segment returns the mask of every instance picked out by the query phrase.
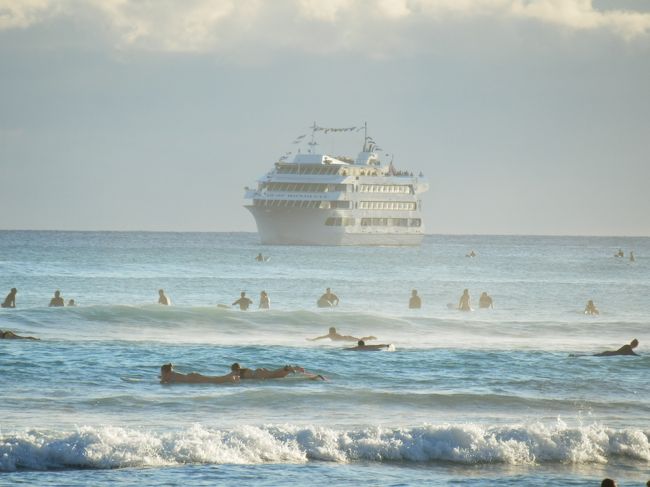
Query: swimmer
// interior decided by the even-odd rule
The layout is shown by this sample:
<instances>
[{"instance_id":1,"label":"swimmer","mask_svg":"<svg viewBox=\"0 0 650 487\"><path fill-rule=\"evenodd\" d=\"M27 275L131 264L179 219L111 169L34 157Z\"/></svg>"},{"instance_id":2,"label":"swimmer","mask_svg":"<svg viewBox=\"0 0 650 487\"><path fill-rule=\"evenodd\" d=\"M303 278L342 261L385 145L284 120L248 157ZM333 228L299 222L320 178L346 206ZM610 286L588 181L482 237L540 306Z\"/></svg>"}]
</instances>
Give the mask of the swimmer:
<instances>
[{"instance_id":1,"label":"swimmer","mask_svg":"<svg viewBox=\"0 0 650 487\"><path fill-rule=\"evenodd\" d=\"M466 253L466 257L468 257L472 258L476 256L476 252L475 254L474 250L471 250L471 252L467 254Z\"/></svg>"},{"instance_id":2,"label":"swimmer","mask_svg":"<svg viewBox=\"0 0 650 487\"><path fill-rule=\"evenodd\" d=\"M241 311L247 310L250 305L252 304L252 300L246 297L245 291L244 293L243 290L240 294L240 298L231 304L234 305L232 306L239 305Z\"/></svg>"},{"instance_id":3,"label":"swimmer","mask_svg":"<svg viewBox=\"0 0 650 487\"><path fill-rule=\"evenodd\" d=\"M379 351L390 348L392 346L389 344L380 344L366 345L363 340L359 340L356 347L346 348L343 350L360 351Z\"/></svg>"},{"instance_id":4,"label":"swimmer","mask_svg":"<svg viewBox=\"0 0 650 487\"><path fill-rule=\"evenodd\" d=\"M619 248L618 252L614 254L616 258L617 257L624 257L624 252Z\"/></svg>"},{"instance_id":5,"label":"swimmer","mask_svg":"<svg viewBox=\"0 0 650 487\"><path fill-rule=\"evenodd\" d=\"M628 344L621 347L617 350L613 351L607 351L592 355L595 356L613 356L626 355L630 355L639 356L632 350L637 347L639 343L637 339L635 338Z\"/></svg>"},{"instance_id":6,"label":"swimmer","mask_svg":"<svg viewBox=\"0 0 650 487\"><path fill-rule=\"evenodd\" d=\"M270 299L268 295L265 291L261 291L260 295L260 299L258 308L261 309L269 309L270 307Z\"/></svg>"},{"instance_id":7,"label":"swimmer","mask_svg":"<svg viewBox=\"0 0 650 487\"><path fill-rule=\"evenodd\" d=\"M486 293L488 292L483 292L480 297L479 300L479 308L493 308L493 299Z\"/></svg>"},{"instance_id":8,"label":"swimmer","mask_svg":"<svg viewBox=\"0 0 650 487\"><path fill-rule=\"evenodd\" d=\"M171 304L171 300L166 296L164 291L163 289L159 289L159 297L158 304L165 305L169 305Z\"/></svg>"},{"instance_id":9,"label":"swimmer","mask_svg":"<svg viewBox=\"0 0 650 487\"><path fill-rule=\"evenodd\" d=\"M29 336L21 336L16 334L11 331L4 331L0 330L0 339L18 339L35 340L39 340L41 339Z\"/></svg>"},{"instance_id":10,"label":"swimmer","mask_svg":"<svg viewBox=\"0 0 650 487\"><path fill-rule=\"evenodd\" d=\"M264 255L263 257L262 253L258 253L258 254L255 259L256 261L261 262L265 260Z\"/></svg>"},{"instance_id":11,"label":"swimmer","mask_svg":"<svg viewBox=\"0 0 650 487\"><path fill-rule=\"evenodd\" d=\"M75 307L76 305L75 301L74 299L70 299L68 302L67 306L70 307Z\"/></svg>"},{"instance_id":12,"label":"swimmer","mask_svg":"<svg viewBox=\"0 0 650 487\"><path fill-rule=\"evenodd\" d=\"M283 378L291 374L299 373L304 374L307 379L314 380L325 380L324 376L317 374L312 374L306 373L303 367L286 365L281 368L273 370L269 370L265 368L252 369L246 368L241 368L240 363L233 363L231 366L231 374L238 377L243 380L261 380L278 379Z\"/></svg>"},{"instance_id":13,"label":"swimmer","mask_svg":"<svg viewBox=\"0 0 650 487\"><path fill-rule=\"evenodd\" d=\"M239 377L232 374L227 374L223 376L207 376L194 372L188 374L184 374L173 371L173 366L170 362L161 366L160 373L160 384L183 383L211 383L215 384L228 383L234 383L239 382Z\"/></svg>"},{"instance_id":14,"label":"swimmer","mask_svg":"<svg viewBox=\"0 0 650 487\"><path fill-rule=\"evenodd\" d=\"M470 301L470 297L468 291L468 289L464 289L463 295L461 297L459 301L458 308L459 310L464 311L471 311Z\"/></svg>"},{"instance_id":15,"label":"swimmer","mask_svg":"<svg viewBox=\"0 0 650 487\"><path fill-rule=\"evenodd\" d=\"M599 315L599 311L595 306L593 300L588 300L584 312L584 314L589 315Z\"/></svg>"},{"instance_id":16,"label":"swimmer","mask_svg":"<svg viewBox=\"0 0 650 487\"><path fill-rule=\"evenodd\" d=\"M1 305L2 308L14 308L16 307L15 300L17 292L17 288L12 288L9 293L6 297L4 301Z\"/></svg>"},{"instance_id":17,"label":"swimmer","mask_svg":"<svg viewBox=\"0 0 650 487\"><path fill-rule=\"evenodd\" d=\"M317 302L318 307L333 307L338 306L339 302L339 298L333 293L332 293L330 288L328 287L325 294L320 297Z\"/></svg>"},{"instance_id":18,"label":"swimmer","mask_svg":"<svg viewBox=\"0 0 650 487\"><path fill-rule=\"evenodd\" d=\"M348 341L355 342L369 340L376 340L376 337L372 336L368 336L360 338L355 337L347 335L341 335L337 332L335 327L330 327L328 334L314 338L306 338L310 341L315 341L328 338L334 341Z\"/></svg>"},{"instance_id":19,"label":"swimmer","mask_svg":"<svg viewBox=\"0 0 650 487\"><path fill-rule=\"evenodd\" d=\"M56 290L54 294L54 296L51 300L49 304L49 307L63 307L64 305L64 300L60 295L60 291Z\"/></svg>"},{"instance_id":20,"label":"swimmer","mask_svg":"<svg viewBox=\"0 0 650 487\"><path fill-rule=\"evenodd\" d=\"M604 478L601 483L601 487L617 487L617 485L616 481L610 478Z\"/></svg>"},{"instance_id":21,"label":"swimmer","mask_svg":"<svg viewBox=\"0 0 650 487\"><path fill-rule=\"evenodd\" d=\"M409 309L420 309L421 307L421 298L417 295L417 290L413 289L411 294L411 298L409 300Z\"/></svg>"},{"instance_id":22,"label":"swimmer","mask_svg":"<svg viewBox=\"0 0 650 487\"><path fill-rule=\"evenodd\" d=\"M629 259L631 262L635 262L635 259L633 251L630 251L630 255Z\"/></svg>"}]
</instances>

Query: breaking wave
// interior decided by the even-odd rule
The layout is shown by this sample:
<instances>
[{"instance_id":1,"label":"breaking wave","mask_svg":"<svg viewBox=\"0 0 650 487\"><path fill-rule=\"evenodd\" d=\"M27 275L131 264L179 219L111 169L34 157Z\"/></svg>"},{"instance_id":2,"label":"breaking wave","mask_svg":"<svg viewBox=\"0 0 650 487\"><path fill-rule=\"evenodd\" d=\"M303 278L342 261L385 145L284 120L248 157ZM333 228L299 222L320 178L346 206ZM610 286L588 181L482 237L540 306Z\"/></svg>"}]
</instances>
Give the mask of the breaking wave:
<instances>
[{"instance_id":1,"label":"breaking wave","mask_svg":"<svg viewBox=\"0 0 650 487\"><path fill-rule=\"evenodd\" d=\"M448 462L467 465L478 464L497 464L522 465L556 463L573 464L606 463L615 456L643 462L650 462L650 432L632 429L616 430L599 425L571 428L560 421L552 426L537 424L503 427L488 427L476 424L454 425L424 425L407 429L376 427L354 430L339 430L314 426L275 425L271 426L241 426L230 430L209 428L196 424L184 430L173 432L156 432L118 427L82 427L71 433L35 431L0 436L0 471L66 469L108 469L132 467L151 467L190 464L236 464L301 463L321 461L342 463L360 461L383 462Z\"/></svg>"}]
</instances>

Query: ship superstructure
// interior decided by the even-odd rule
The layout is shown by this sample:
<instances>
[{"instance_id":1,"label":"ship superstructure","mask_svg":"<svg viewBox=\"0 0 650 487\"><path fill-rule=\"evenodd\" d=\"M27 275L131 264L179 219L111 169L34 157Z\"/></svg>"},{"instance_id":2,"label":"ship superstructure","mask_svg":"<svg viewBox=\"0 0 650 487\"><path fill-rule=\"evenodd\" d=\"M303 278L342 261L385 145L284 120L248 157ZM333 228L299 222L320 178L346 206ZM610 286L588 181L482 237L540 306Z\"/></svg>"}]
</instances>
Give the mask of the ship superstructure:
<instances>
[{"instance_id":1,"label":"ship superstructure","mask_svg":"<svg viewBox=\"0 0 650 487\"><path fill-rule=\"evenodd\" d=\"M422 219L420 194L428 189L428 182L421 173L415 177L411 172L395 170L392 160L388 163L382 162L378 153L382 151L367 134L367 127L325 128L313 124L309 153L297 153L289 163L287 154L279 159L274 168L259 180L255 188L246 188L247 207L254 216L262 244L327 245L418 245L423 237L424 227ZM364 147L356 158L314 153L315 139L318 132L357 131L364 130Z\"/></svg>"}]
</instances>

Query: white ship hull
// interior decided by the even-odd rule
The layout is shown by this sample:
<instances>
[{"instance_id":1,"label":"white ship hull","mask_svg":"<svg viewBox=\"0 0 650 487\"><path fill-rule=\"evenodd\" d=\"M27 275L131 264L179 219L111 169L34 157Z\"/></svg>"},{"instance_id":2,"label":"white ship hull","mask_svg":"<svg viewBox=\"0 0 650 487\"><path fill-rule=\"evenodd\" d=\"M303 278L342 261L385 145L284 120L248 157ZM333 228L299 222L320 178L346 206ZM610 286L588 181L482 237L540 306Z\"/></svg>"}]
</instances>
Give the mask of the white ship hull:
<instances>
[{"instance_id":1,"label":"white ship hull","mask_svg":"<svg viewBox=\"0 0 650 487\"><path fill-rule=\"evenodd\" d=\"M339 246L343 245L356 246L416 246L420 244L423 237L422 228L415 228L394 229L352 226L348 227L336 226L325 226L323 222L328 214L321 209L288 208L270 209L248 205L247 209L252 213L256 221L259 236L262 244L273 245L324 245Z\"/></svg>"}]
</instances>

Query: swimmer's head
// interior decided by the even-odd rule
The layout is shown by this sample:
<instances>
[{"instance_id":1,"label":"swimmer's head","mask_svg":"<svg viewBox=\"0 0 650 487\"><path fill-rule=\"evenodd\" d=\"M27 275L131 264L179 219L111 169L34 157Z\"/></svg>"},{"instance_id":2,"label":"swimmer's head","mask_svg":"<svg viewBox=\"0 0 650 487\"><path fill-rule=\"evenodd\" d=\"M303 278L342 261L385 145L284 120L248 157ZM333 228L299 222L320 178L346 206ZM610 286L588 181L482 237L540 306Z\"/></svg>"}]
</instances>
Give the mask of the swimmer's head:
<instances>
[{"instance_id":1,"label":"swimmer's head","mask_svg":"<svg viewBox=\"0 0 650 487\"><path fill-rule=\"evenodd\" d=\"M242 298L245 297L245 292L242 291L240 294L240 295Z\"/></svg>"},{"instance_id":2,"label":"swimmer's head","mask_svg":"<svg viewBox=\"0 0 650 487\"><path fill-rule=\"evenodd\" d=\"M160 369L160 374L161 382L169 382L170 380L170 376L172 372L172 367L173 367L171 363L167 363L167 364L162 365Z\"/></svg>"},{"instance_id":3,"label":"swimmer's head","mask_svg":"<svg viewBox=\"0 0 650 487\"><path fill-rule=\"evenodd\" d=\"M56 296L54 297L59 297L60 295L60 291L58 290L56 290L54 294Z\"/></svg>"},{"instance_id":4,"label":"swimmer's head","mask_svg":"<svg viewBox=\"0 0 650 487\"><path fill-rule=\"evenodd\" d=\"M630 347L632 348L636 348L638 346L639 342L635 337L630 343Z\"/></svg>"},{"instance_id":5,"label":"swimmer's head","mask_svg":"<svg viewBox=\"0 0 650 487\"><path fill-rule=\"evenodd\" d=\"M416 296L417 295L417 291L418 290L414 289L412 291L412 296Z\"/></svg>"},{"instance_id":6,"label":"swimmer's head","mask_svg":"<svg viewBox=\"0 0 650 487\"><path fill-rule=\"evenodd\" d=\"M468 289L464 289L463 294L468 294Z\"/></svg>"},{"instance_id":7,"label":"swimmer's head","mask_svg":"<svg viewBox=\"0 0 650 487\"><path fill-rule=\"evenodd\" d=\"M331 292L331 290L328 286L328 288L326 288L326 292L329 293Z\"/></svg>"},{"instance_id":8,"label":"swimmer's head","mask_svg":"<svg viewBox=\"0 0 650 487\"><path fill-rule=\"evenodd\" d=\"M336 328L334 327L330 327L329 329L329 333L332 334L336 334Z\"/></svg>"},{"instance_id":9,"label":"swimmer's head","mask_svg":"<svg viewBox=\"0 0 650 487\"><path fill-rule=\"evenodd\" d=\"M159 289L159 295L163 295L164 294L164 290L163 289Z\"/></svg>"},{"instance_id":10,"label":"swimmer's head","mask_svg":"<svg viewBox=\"0 0 650 487\"><path fill-rule=\"evenodd\" d=\"M11 293L15 294L17 293L17 289L15 288L11 288Z\"/></svg>"},{"instance_id":11,"label":"swimmer's head","mask_svg":"<svg viewBox=\"0 0 650 487\"><path fill-rule=\"evenodd\" d=\"M365 346L365 342L363 340L359 340L358 342L358 346L360 347Z\"/></svg>"},{"instance_id":12,"label":"swimmer's head","mask_svg":"<svg viewBox=\"0 0 650 487\"><path fill-rule=\"evenodd\" d=\"M241 368L239 363L233 363L231 366L231 371L234 372L238 372L242 369Z\"/></svg>"}]
</instances>

